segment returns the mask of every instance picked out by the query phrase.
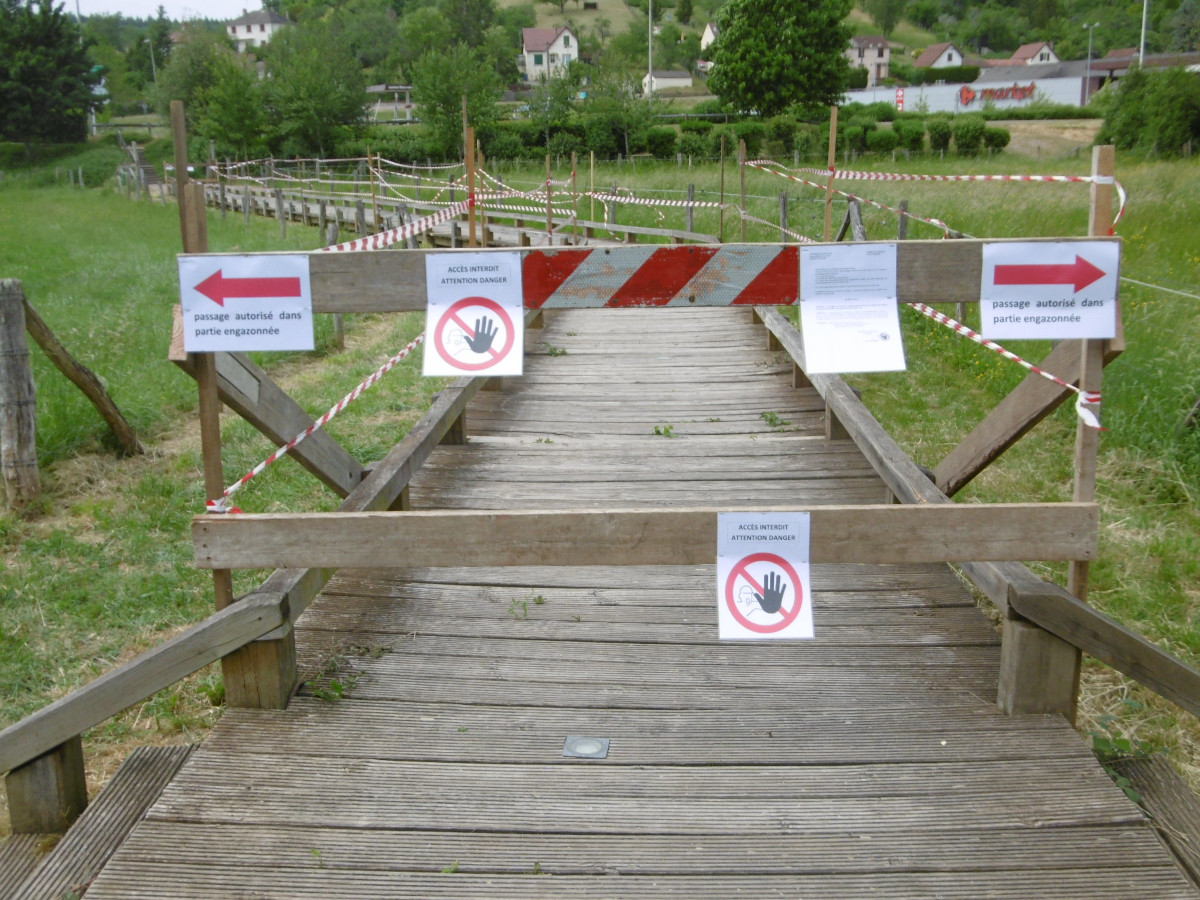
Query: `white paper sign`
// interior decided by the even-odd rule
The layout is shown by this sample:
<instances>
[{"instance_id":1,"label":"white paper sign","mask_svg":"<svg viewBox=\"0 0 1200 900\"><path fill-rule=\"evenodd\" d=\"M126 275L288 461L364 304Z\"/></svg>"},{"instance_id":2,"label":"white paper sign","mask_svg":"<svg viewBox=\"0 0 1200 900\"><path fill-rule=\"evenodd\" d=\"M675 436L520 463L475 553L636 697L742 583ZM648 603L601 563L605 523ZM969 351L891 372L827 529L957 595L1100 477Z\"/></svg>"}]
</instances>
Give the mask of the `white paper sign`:
<instances>
[{"instance_id":1,"label":"white paper sign","mask_svg":"<svg viewBox=\"0 0 1200 900\"><path fill-rule=\"evenodd\" d=\"M428 301L423 371L425 375L460 375L464 374L519 375L523 370L523 298L520 253L453 252L426 255Z\"/></svg>"},{"instance_id":2,"label":"white paper sign","mask_svg":"<svg viewBox=\"0 0 1200 900\"><path fill-rule=\"evenodd\" d=\"M988 339L1102 339L1116 336L1116 308L1120 255L1120 243L1109 241L1089 242L1005 242L984 244L981 295L981 332Z\"/></svg>"},{"instance_id":3,"label":"white paper sign","mask_svg":"<svg viewBox=\"0 0 1200 900\"><path fill-rule=\"evenodd\" d=\"M719 639L801 639L814 637L809 566L810 514L798 513L723 513L718 516L718 545L717 578Z\"/></svg>"},{"instance_id":4,"label":"white paper sign","mask_svg":"<svg viewBox=\"0 0 1200 900\"><path fill-rule=\"evenodd\" d=\"M311 350L314 346L312 307L308 257L304 255L239 256L191 256L178 258L185 348L188 352Z\"/></svg>"},{"instance_id":5,"label":"white paper sign","mask_svg":"<svg viewBox=\"0 0 1200 900\"><path fill-rule=\"evenodd\" d=\"M800 286L800 314L805 354L805 369L810 373L896 371L906 369L897 305L896 245L891 243L801 247Z\"/></svg>"}]
</instances>

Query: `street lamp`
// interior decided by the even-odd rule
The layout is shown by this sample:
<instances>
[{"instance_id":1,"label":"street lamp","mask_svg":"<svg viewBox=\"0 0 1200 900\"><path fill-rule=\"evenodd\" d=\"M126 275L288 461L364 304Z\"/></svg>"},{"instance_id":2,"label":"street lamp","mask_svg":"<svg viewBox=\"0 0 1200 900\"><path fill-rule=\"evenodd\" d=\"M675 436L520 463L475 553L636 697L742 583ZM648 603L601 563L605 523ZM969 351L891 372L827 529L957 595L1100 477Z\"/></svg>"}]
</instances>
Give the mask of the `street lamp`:
<instances>
[{"instance_id":1,"label":"street lamp","mask_svg":"<svg viewBox=\"0 0 1200 900\"><path fill-rule=\"evenodd\" d=\"M148 36L142 39L147 45L149 49L152 66L152 74L155 85L157 86L157 70L152 40Z\"/></svg>"},{"instance_id":2,"label":"street lamp","mask_svg":"<svg viewBox=\"0 0 1200 900\"><path fill-rule=\"evenodd\" d=\"M653 41L654 37L653 26L653 0L648 0L648 45L649 49L648 58L648 84L646 94L648 100L652 96L654 88L653 65Z\"/></svg>"},{"instance_id":3,"label":"street lamp","mask_svg":"<svg viewBox=\"0 0 1200 900\"><path fill-rule=\"evenodd\" d=\"M1149 0L1143 0L1143 7L1139 48L1139 66L1144 68L1144 61L1146 38L1148 11L1148 4Z\"/></svg>"},{"instance_id":4,"label":"street lamp","mask_svg":"<svg viewBox=\"0 0 1200 900\"><path fill-rule=\"evenodd\" d=\"M1099 26L1100 23L1093 23L1081 26L1088 32L1087 64L1084 90L1083 105L1087 105L1090 100L1091 88L1091 66L1094 28Z\"/></svg>"}]
</instances>

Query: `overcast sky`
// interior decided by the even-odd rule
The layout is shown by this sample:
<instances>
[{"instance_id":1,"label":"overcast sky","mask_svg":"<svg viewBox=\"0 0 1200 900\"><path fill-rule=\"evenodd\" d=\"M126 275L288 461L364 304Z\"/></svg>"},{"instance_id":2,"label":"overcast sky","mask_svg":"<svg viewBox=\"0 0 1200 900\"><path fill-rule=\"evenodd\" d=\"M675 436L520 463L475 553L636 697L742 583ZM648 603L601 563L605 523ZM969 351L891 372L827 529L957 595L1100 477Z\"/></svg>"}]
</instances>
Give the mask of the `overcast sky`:
<instances>
[{"instance_id":1,"label":"overcast sky","mask_svg":"<svg viewBox=\"0 0 1200 900\"><path fill-rule=\"evenodd\" d=\"M185 21L196 18L205 18L227 20L239 17L245 9L251 11L262 9L260 0L62 0L64 13L73 15L77 12L83 16L119 13L132 18L151 18L155 16L159 5L163 6L169 19L176 21Z\"/></svg>"}]
</instances>

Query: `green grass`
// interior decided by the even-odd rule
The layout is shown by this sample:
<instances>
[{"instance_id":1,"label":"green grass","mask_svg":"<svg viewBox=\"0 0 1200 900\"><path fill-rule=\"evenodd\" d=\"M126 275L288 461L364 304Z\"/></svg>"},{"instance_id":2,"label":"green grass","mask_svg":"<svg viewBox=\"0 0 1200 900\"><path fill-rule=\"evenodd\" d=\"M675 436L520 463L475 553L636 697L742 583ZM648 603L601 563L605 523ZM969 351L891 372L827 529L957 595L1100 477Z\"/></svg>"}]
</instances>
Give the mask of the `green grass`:
<instances>
[{"instance_id":1,"label":"green grass","mask_svg":"<svg viewBox=\"0 0 1200 900\"><path fill-rule=\"evenodd\" d=\"M192 565L188 523L203 501L193 382L165 360L177 283L178 220L175 208L126 200L109 188L31 187L45 181L45 167L0 185L1 277L22 278L28 298L73 353L106 380L114 397L152 450L145 458L120 460L92 406L34 351L38 397L39 457L46 486L46 501L33 517L0 516L0 727L16 720L211 611L211 582ZM1200 435L1179 428L1200 389L1200 302L1127 284L1122 291L1129 350L1106 371L1099 495L1103 510L1101 559L1093 568L1093 602L1191 661L1200 663L1200 515ZM1024 370L916 315L904 312L908 372L854 377L869 406L919 462L933 466L1023 376ZM1130 209L1122 225L1125 276L1193 293L1200 283L1200 182L1194 162L1143 163L1120 158L1117 175L1130 192ZM1082 185L851 183L850 190L892 206L905 198L911 210L980 237L1084 234L1089 191ZM350 317L348 350L334 353L323 316L315 354L277 354L263 361L313 415L321 413L421 329L421 316ZM962 492L967 501L1061 500L1070 495L1074 413L1063 408ZM378 458L418 419L440 382L421 378L413 359L364 396L329 430L363 461ZM198 733L213 719L209 696L219 696L219 678L209 671L157 696L88 735L89 751L130 740L157 740L180 729ZM1095 719L1177 749L1196 724L1107 671L1089 668ZM699 201L719 198L720 168L639 161L597 166L597 188L618 184L640 195L680 200L694 183ZM291 460L282 461L237 495L235 503L255 511L331 509L338 500ZM750 170L745 178L751 214L777 222L780 192L788 191L791 229L819 238L824 216L822 192ZM277 224L209 214L210 246L215 251L313 248L320 243L315 230L292 226L281 244ZM879 160L874 169L936 173L1019 172L1087 174L1086 158L1043 162L1003 154L993 159ZM230 483L272 450L268 441L231 416L223 429L226 481ZM683 210L621 205L621 222L682 229ZM872 238L895 235L895 214L868 207L866 221ZM541 185L545 170L504 166L506 183ZM716 234L722 225L717 210L697 210L695 229ZM740 174L731 161L725 172L726 202L738 202ZM725 239L740 239L741 221L731 210L724 214ZM778 229L751 223L749 240L778 240ZM1012 347L1033 360L1045 356L1049 346L1025 342ZM938 228L913 223L910 237L938 239ZM264 573L238 573L237 590L252 588ZM579 162L579 188L589 184L587 158ZM567 178L570 162L558 162L553 178ZM47 166L80 165L68 157Z\"/></svg>"}]
</instances>

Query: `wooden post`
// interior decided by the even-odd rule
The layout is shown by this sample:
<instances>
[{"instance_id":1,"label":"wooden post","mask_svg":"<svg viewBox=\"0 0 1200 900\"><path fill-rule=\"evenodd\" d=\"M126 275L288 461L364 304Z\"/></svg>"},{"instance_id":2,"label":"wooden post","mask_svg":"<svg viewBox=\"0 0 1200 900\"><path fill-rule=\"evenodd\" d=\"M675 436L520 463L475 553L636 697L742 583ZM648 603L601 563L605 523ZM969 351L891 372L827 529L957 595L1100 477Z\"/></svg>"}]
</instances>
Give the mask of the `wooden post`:
<instances>
[{"instance_id":1,"label":"wooden post","mask_svg":"<svg viewBox=\"0 0 1200 900\"><path fill-rule=\"evenodd\" d=\"M363 200L359 199L355 201L356 231L360 236L367 233L365 214L365 208Z\"/></svg>"},{"instance_id":2,"label":"wooden post","mask_svg":"<svg viewBox=\"0 0 1200 900\"><path fill-rule=\"evenodd\" d=\"M285 708L295 684L296 674L294 635L289 631L285 638L269 641L256 641L222 659L222 668L227 703L230 707ZM215 501L223 496L224 486L221 453L220 408L215 360L212 353L197 353L194 357L199 396L199 413L206 499ZM196 184L194 193L186 191L186 167L182 168L179 198L184 253L207 253L206 211L203 202L203 184ZM234 600L231 571L213 569L214 599L217 609L223 609ZM171 105L173 131L177 148L187 146L182 102L174 100Z\"/></svg>"},{"instance_id":3,"label":"wooden post","mask_svg":"<svg viewBox=\"0 0 1200 900\"><path fill-rule=\"evenodd\" d=\"M1010 613L1004 622L997 700L1000 709L1009 714L1062 714L1073 722L1075 718L1080 651L1072 645L1043 629ZM1036 590L1035 586L1010 586L1009 592Z\"/></svg>"},{"instance_id":4,"label":"wooden post","mask_svg":"<svg viewBox=\"0 0 1200 900\"><path fill-rule=\"evenodd\" d=\"M694 232L694 210L695 188L694 183L689 183L687 193L688 205L686 209L686 216L685 227L687 231Z\"/></svg>"},{"instance_id":5,"label":"wooden post","mask_svg":"<svg viewBox=\"0 0 1200 900\"><path fill-rule=\"evenodd\" d=\"M275 206L281 240L286 236L286 219L284 211L284 203L282 190L276 187L275 192Z\"/></svg>"},{"instance_id":6,"label":"wooden post","mask_svg":"<svg viewBox=\"0 0 1200 900\"><path fill-rule=\"evenodd\" d=\"M746 218L747 208L746 183L746 145L744 140L739 140L738 149L738 162L740 173L740 182L741 226L741 240L744 244L747 240L747 222Z\"/></svg>"},{"instance_id":7,"label":"wooden post","mask_svg":"<svg viewBox=\"0 0 1200 900\"><path fill-rule=\"evenodd\" d=\"M788 240L787 234L789 230L788 213L788 193L785 191L780 193L780 218L781 240L785 242Z\"/></svg>"},{"instance_id":8,"label":"wooden post","mask_svg":"<svg viewBox=\"0 0 1200 900\"><path fill-rule=\"evenodd\" d=\"M579 244L578 237L578 204L577 181L577 153L572 150L571 157L572 206L572 244L577 246Z\"/></svg>"},{"instance_id":9,"label":"wooden post","mask_svg":"<svg viewBox=\"0 0 1200 900\"><path fill-rule=\"evenodd\" d=\"M467 180L468 214L468 246L472 248L478 247L477 222L475 205L476 199L476 179L474 133L474 126L466 126L465 131L465 161Z\"/></svg>"},{"instance_id":10,"label":"wooden post","mask_svg":"<svg viewBox=\"0 0 1200 900\"><path fill-rule=\"evenodd\" d=\"M723 244L724 236L724 215L725 193L725 160L726 156L725 135L722 133L720 144L720 186L719 209L719 221L718 242Z\"/></svg>"},{"instance_id":11,"label":"wooden post","mask_svg":"<svg viewBox=\"0 0 1200 900\"><path fill-rule=\"evenodd\" d=\"M0 283L0 472L3 478L8 507L18 510L25 509L40 496L41 488L36 453L36 392L26 334L25 303L22 284L19 280L3 279Z\"/></svg>"},{"instance_id":12,"label":"wooden post","mask_svg":"<svg viewBox=\"0 0 1200 900\"><path fill-rule=\"evenodd\" d=\"M220 211L222 220L226 219L227 213L226 188L225 180L222 178L219 182L218 187Z\"/></svg>"},{"instance_id":13,"label":"wooden post","mask_svg":"<svg viewBox=\"0 0 1200 900\"><path fill-rule=\"evenodd\" d=\"M1091 196L1091 207L1089 219L1089 236L1108 235L1112 218L1113 180L1115 169L1114 147L1100 146L1093 149ZM1080 421L1077 425L1074 465L1074 485L1073 496L1076 501L1091 502L1095 497L1099 432ZM1103 371L1103 341L1089 340L1082 344L1079 389L1086 391L1100 391ZM1067 589L1081 600L1087 601L1090 571L1087 561L1075 561L1070 566Z\"/></svg>"},{"instance_id":14,"label":"wooden post","mask_svg":"<svg viewBox=\"0 0 1200 900\"><path fill-rule=\"evenodd\" d=\"M378 157L372 155L370 150L368 150L368 173L370 185L372 216L372 225L373 231L378 232L383 230L380 226L375 179L378 162Z\"/></svg>"},{"instance_id":15,"label":"wooden post","mask_svg":"<svg viewBox=\"0 0 1200 900\"><path fill-rule=\"evenodd\" d=\"M826 190L824 236L826 242L830 241L832 230L832 203L834 184L836 160L836 151L838 107L833 105L831 112L828 153L828 161L829 177Z\"/></svg>"},{"instance_id":16,"label":"wooden post","mask_svg":"<svg viewBox=\"0 0 1200 900\"><path fill-rule=\"evenodd\" d=\"M589 186L590 197L589 216L589 221L595 221L594 209L595 177L595 156L594 151L590 151L590 163Z\"/></svg>"},{"instance_id":17,"label":"wooden post","mask_svg":"<svg viewBox=\"0 0 1200 900\"><path fill-rule=\"evenodd\" d=\"M486 248L492 243L484 203L477 195L476 204L480 225L480 242L482 247ZM478 140L475 147L476 170L486 170L485 158ZM413 244L414 248L416 244L415 238Z\"/></svg>"},{"instance_id":18,"label":"wooden post","mask_svg":"<svg viewBox=\"0 0 1200 900\"><path fill-rule=\"evenodd\" d=\"M901 199L898 205L899 212L898 235L898 240L907 240L908 218L907 212L908 206L906 199Z\"/></svg>"},{"instance_id":19,"label":"wooden post","mask_svg":"<svg viewBox=\"0 0 1200 900\"><path fill-rule=\"evenodd\" d=\"M251 219L252 211L251 207L252 201L250 186L248 184L244 186L242 198L244 223L249 226Z\"/></svg>"},{"instance_id":20,"label":"wooden post","mask_svg":"<svg viewBox=\"0 0 1200 900\"><path fill-rule=\"evenodd\" d=\"M553 245L552 195L552 169L551 156L548 152L545 157L546 165L546 216L547 214L546 226L547 236L549 245Z\"/></svg>"},{"instance_id":21,"label":"wooden post","mask_svg":"<svg viewBox=\"0 0 1200 900\"><path fill-rule=\"evenodd\" d=\"M325 199L320 199L318 205L318 228L320 235L325 236L327 228L327 208Z\"/></svg>"},{"instance_id":22,"label":"wooden post","mask_svg":"<svg viewBox=\"0 0 1200 900\"><path fill-rule=\"evenodd\" d=\"M16 834L52 834L65 832L88 805L81 736L77 735L54 749L9 772L5 779L11 829Z\"/></svg>"}]
</instances>

